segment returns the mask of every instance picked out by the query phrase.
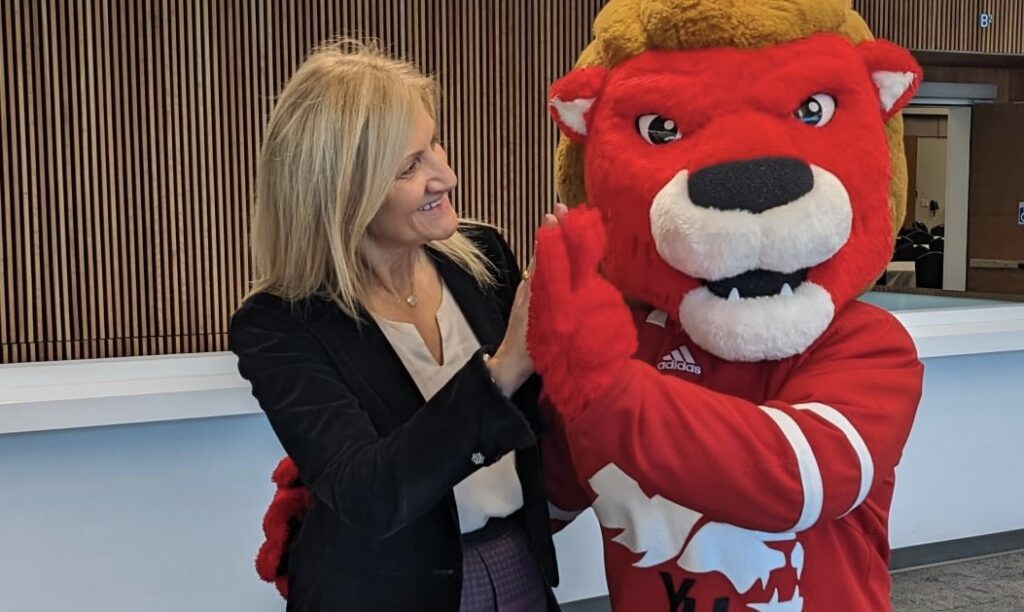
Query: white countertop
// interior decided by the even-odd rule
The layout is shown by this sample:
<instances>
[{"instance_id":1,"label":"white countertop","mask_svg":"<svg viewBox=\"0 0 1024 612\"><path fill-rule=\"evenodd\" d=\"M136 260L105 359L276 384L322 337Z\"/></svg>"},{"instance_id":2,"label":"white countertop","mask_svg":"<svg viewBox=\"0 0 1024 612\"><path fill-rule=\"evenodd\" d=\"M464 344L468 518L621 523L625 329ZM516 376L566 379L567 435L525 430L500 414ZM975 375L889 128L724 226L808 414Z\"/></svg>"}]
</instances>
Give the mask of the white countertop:
<instances>
[{"instance_id":1,"label":"white countertop","mask_svg":"<svg viewBox=\"0 0 1024 612\"><path fill-rule=\"evenodd\" d=\"M102 359L0 365L0 434L21 432L234 415L260 412L247 383L237 372L237 359L233 354L224 352L128 358ZM202 394L204 401L190 401Z\"/></svg>"},{"instance_id":2,"label":"white countertop","mask_svg":"<svg viewBox=\"0 0 1024 612\"><path fill-rule=\"evenodd\" d=\"M238 375L235 356L226 352L131 358L0 365L0 434L22 432L259 413L259 409L249 390L249 384ZM920 357L929 358L1024 350L1024 307L1024 303L995 306L897 311L893 312L914 338ZM204 401L193 401L201 395Z\"/></svg>"}]
</instances>

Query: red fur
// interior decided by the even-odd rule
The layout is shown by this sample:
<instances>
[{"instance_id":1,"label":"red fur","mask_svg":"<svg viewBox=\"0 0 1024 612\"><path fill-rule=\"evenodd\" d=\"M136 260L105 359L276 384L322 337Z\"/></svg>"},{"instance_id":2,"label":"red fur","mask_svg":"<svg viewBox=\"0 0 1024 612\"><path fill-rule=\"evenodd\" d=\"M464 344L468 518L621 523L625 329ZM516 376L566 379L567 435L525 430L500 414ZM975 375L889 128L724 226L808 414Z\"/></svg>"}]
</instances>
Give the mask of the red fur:
<instances>
[{"instance_id":1,"label":"red fur","mask_svg":"<svg viewBox=\"0 0 1024 612\"><path fill-rule=\"evenodd\" d=\"M567 421L572 421L591 399L598 396L617 380L619 371L637 349L637 338L630 314L619 291L596 271L605 248L604 229L599 212L582 207L568 213L559 228L543 228L538 234L536 273L531 282L532 293L528 331L528 343L538 371L544 373L545 389ZM568 358L551 347L573 347ZM538 313L574 313L570 316L548 317Z\"/></svg>"},{"instance_id":2,"label":"red fur","mask_svg":"<svg viewBox=\"0 0 1024 612\"><path fill-rule=\"evenodd\" d=\"M910 338L889 315L851 300L880 273L891 255L890 150L883 122L909 100L922 74L908 53L881 41L855 46L836 35L817 35L792 43L747 50L732 48L645 52L611 68L572 73L552 87L553 113L567 137L582 143L588 206L570 212L558 226L539 232L528 325L528 347L557 413L545 438L545 478L555 506L573 511L592 506L602 524L609 587L617 611L674 608L683 598L701 608L838 610L887 610L888 592L886 528L894 471L920 398L921 369ZM662 310L636 309L635 324L622 294ZM785 169L775 177L763 176L777 167L797 168L812 178L795 180ZM825 96L796 116L804 102L820 93ZM801 274L790 285L771 274ZM796 540L787 550L772 548L783 540Z\"/></svg>"},{"instance_id":3,"label":"red fur","mask_svg":"<svg viewBox=\"0 0 1024 612\"><path fill-rule=\"evenodd\" d=\"M891 254L889 200L890 158L882 122L909 100L920 80L921 70L906 51L881 40L855 46L836 35L821 34L797 42L754 50L727 48L678 51L647 51L612 68L575 71L553 85L550 95L564 100L597 98L586 116L585 185L590 205L603 212L608 236L603 268L611 282L627 295L674 314L682 297L700 282L672 268L658 255L651 236L649 210L654 197L679 170L695 171L718 163L773 155L801 159L834 173L843 183L852 199L854 218L851 238L838 254L809 271L809 279L830 291L837 310L880 274ZM683 138L665 145L651 146L636 133L636 117L652 112L675 119ZM915 81L887 114L881 110L878 92L870 74L877 70L914 73ZM806 126L791 115L809 95L829 93L838 101L834 120L822 129ZM581 138L559 123L568 137Z\"/></svg>"},{"instance_id":4,"label":"red fur","mask_svg":"<svg viewBox=\"0 0 1024 612\"><path fill-rule=\"evenodd\" d=\"M884 119L889 119L910 102L923 76L922 71L907 51L902 48L883 41L868 41L857 46L857 50L861 55L869 71L880 71L913 72L915 79L915 85L907 89L888 111L884 111Z\"/></svg>"},{"instance_id":5,"label":"red fur","mask_svg":"<svg viewBox=\"0 0 1024 612\"><path fill-rule=\"evenodd\" d=\"M272 473L271 478L272 482L282 487L287 487L294 486L299 479L299 474L298 469L294 462L288 456L284 456L281 460Z\"/></svg>"},{"instance_id":6,"label":"red fur","mask_svg":"<svg viewBox=\"0 0 1024 612\"><path fill-rule=\"evenodd\" d=\"M267 582L273 582L282 596L287 600L288 594L288 584L287 567L282 567L282 559L293 535L289 526L290 521L296 519L300 520L307 514L313 503L313 495L301 482L297 467L287 455L279 463L273 472L271 479L278 487L263 519L263 528L265 539L258 552L255 561L256 570L260 578Z\"/></svg>"},{"instance_id":7,"label":"red fur","mask_svg":"<svg viewBox=\"0 0 1024 612\"><path fill-rule=\"evenodd\" d=\"M596 99L600 94L606 72L605 68L597 66L578 69L563 77L552 91L549 99L558 99L567 102L577 99ZM578 143L585 141L585 136L579 133L572 127L563 122L556 109L552 106L551 111L562 132L571 140ZM584 114L585 123L589 124L590 110Z\"/></svg>"}]
</instances>

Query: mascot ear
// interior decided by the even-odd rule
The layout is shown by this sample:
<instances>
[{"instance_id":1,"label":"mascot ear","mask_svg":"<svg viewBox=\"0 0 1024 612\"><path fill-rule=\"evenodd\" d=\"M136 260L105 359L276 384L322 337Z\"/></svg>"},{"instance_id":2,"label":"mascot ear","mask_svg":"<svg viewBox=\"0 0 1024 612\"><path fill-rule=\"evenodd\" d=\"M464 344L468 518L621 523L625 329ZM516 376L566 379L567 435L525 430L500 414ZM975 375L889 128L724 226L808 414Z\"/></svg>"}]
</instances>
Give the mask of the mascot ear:
<instances>
[{"instance_id":1,"label":"mascot ear","mask_svg":"<svg viewBox=\"0 0 1024 612\"><path fill-rule=\"evenodd\" d=\"M587 115L602 90L607 71L604 67L596 66L576 69L554 83L549 91L549 110L564 135L574 142L580 143L584 141L588 131Z\"/></svg>"},{"instance_id":2,"label":"mascot ear","mask_svg":"<svg viewBox=\"0 0 1024 612\"><path fill-rule=\"evenodd\" d=\"M861 54L877 88L884 117L888 119L908 103L918 88L922 79L922 70L911 54L903 48L883 40L860 43L857 48Z\"/></svg>"}]
</instances>

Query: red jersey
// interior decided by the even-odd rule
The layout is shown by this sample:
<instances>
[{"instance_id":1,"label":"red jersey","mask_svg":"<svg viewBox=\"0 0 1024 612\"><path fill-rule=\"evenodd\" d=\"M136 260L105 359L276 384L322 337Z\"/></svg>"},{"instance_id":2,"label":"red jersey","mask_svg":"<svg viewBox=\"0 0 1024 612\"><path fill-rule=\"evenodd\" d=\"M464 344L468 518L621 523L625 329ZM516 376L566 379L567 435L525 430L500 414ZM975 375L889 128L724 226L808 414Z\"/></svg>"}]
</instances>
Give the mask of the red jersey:
<instances>
[{"instance_id":1,"label":"red jersey","mask_svg":"<svg viewBox=\"0 0 1024 612\"><path fill-rule=\"evenodd\" d=\"M554 514L593 507L602 528L610 597L615 611L730 612L750 611L871 612L890 610L887 531L894 476L920 398L922 371L912 340L897 320L883 310L857 302L845 306L818 340L806 352L783 360L745 363L722 360L702 350L664 313L634 311L640 347L613 384L569 424L551 410L552 430L545 440L545 471Z\"/></svg>"}]
</instances>

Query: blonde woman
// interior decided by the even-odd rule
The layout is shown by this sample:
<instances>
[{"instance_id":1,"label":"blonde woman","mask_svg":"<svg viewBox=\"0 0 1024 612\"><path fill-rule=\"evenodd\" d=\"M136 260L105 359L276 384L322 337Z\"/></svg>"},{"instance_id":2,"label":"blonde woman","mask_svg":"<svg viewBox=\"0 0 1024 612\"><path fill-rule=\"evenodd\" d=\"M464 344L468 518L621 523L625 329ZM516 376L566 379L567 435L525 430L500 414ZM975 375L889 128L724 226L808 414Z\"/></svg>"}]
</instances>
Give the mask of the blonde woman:
<instances>
[{"instance_id":1,"label":"blonde woman","mask_svg":"<svg viewBox=\"0 0 1024 612\"><path fill-rule=\"evenodd\" d=\"M458 182L435 135L435 85L410 65L353 42L317 50L290 79L273 110L260 157L252 247L257 276L254 292L231 318L230 344L259 404L312 495L312 504L285 551L289 611L476 610L528 611L558 609L550 592L557 575L536 445L538 383L524 343L529 290L506 243L491 227L460 223L448 195Z\"/></svg>"}]
</instances>

